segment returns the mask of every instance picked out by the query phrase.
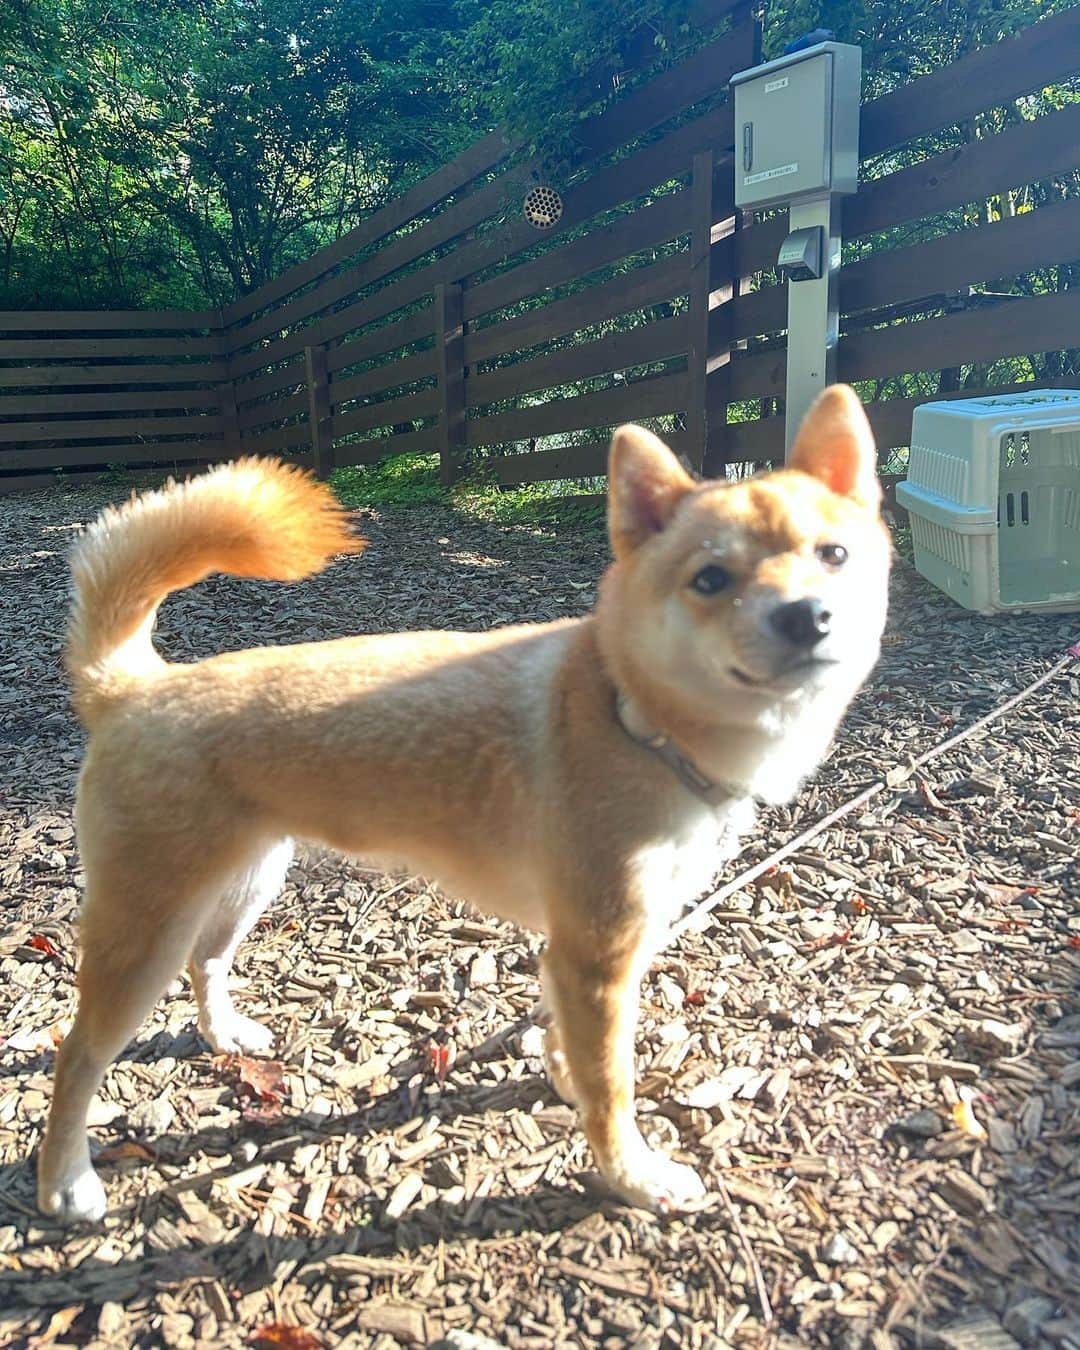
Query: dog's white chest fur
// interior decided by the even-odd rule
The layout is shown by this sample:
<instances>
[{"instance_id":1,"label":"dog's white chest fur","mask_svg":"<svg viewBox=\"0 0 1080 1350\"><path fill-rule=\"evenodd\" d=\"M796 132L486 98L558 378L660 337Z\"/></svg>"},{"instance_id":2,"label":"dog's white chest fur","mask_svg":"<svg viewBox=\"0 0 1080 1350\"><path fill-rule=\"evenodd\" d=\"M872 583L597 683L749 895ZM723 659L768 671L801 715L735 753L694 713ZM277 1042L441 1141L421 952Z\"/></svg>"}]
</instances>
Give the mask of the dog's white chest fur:
<instances>
[{"instance_id":1,"label":"dog's white chest fur","mask_svg":"<svg viewBox=\"0 0 1080 1350\"><path fill-rule=\"evenodd\" d=\"M755 810L752 799L739 799L714 810L697 804L689 808L668 837L639 851L634 863L651 926L656 928L656 946L661 944L668 929L685 907L708 889L722 864L738 852L739 837L753 825Z\"/></svg>"}]
</instances>

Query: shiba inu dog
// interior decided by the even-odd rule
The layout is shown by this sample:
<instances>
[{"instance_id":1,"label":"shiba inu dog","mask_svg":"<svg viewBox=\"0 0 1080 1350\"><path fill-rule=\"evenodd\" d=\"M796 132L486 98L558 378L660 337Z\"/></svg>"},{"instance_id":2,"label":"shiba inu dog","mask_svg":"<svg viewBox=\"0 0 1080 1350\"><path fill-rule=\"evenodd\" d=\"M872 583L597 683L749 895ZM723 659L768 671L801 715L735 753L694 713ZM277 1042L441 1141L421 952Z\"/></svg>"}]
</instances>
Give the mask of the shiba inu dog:
<instances>
[{"instance_id":1,"label":"shiba inu dog","mask_svg":"<svg viewBox=\"0 0 1080 1350\"><path fill-rule=\"evenodd\" d=\"M557 1091L576 1104L598 1166L614 1192L635 1206L679 1208L705 1192L695 1171L647 1147L634 1122L634 1046L639 980L679 912L709 884L756 804L788 800L822 759L847 705L878 657L892 547L880 517L873 437L855 393L834 385L808 413L787 468L741 482L695 482L655 434L626 425L612 439L609 480L610 565L594 611L582 618L478 633L417 632L243 651L188 664L165 663L151 645L156 610L165 596L214 572L296 581L360 546L329 490L291 467L248 458L105 511L74 548L74 593L66 658L78 711L91 733L78 790L77 826L86 879L77 1019L58 1054L54 1095L39 1162L39 1207L64 1221L99 1219L107 1202L87 1149L86 1112L105 1071L184 963L190 972L203 1036L216 1051L267 1051L270 1033L233 1009L227 983L236 947L281 886L296 838L409 866L485 910L547 935L542 963L548 1064Z\"/></svg>"}]
</instances>

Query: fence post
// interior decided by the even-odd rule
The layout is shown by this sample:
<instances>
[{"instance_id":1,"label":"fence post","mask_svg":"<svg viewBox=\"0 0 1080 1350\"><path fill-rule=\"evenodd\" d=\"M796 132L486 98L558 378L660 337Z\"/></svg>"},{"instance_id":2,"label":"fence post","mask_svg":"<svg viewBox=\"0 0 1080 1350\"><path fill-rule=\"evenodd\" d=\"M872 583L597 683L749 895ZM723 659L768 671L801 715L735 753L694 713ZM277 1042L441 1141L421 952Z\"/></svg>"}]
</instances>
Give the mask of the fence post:
<instances>
[{"instance_id":1,"label":"fence post","mask_svg":"<svg viewBox=\"0 0 1080 1350\"><path fill-rule=\"evenodd\" d=\"M713 187L714 157L711 149L694 154L690 208L691 218L689 266L689 326L687 360L686 455L694 471L703 472L708 439L707 384L709 357L710 257L713 216Z\"/></svg>"},{"instance_id":2,"label":"fence post","mask_svg":"<svg viewBox=\"0 0 1080 1350\"><path fill-rule=\"evenodd\" d=\"M731 436L728 421L728 406L730 401L732 353L746 344L735 340L733 303L740 293L738 266L739 233L741 229L741 212L734 210L734 214L715 226L713 232L713 254L710 283L714 306L711 317L711 372L707 389L707 440L705 471L710 477L722 477L729 461Z\"/></svg>"},{"instance_id":3,"label":"fence post","mask_svg":"<svg viewBox=\"0 0 1080 1350\"><path fill-rule=\"evenodd\" d=\"M328 479L334 467L333 442L331 431L331 409L326 345L305 346L305 365L309 404L309 428L313 465L317 477L322 480Z\"/></svg>"},{"instance_id":4,"label":"fence post","mask_svg":"<svg viewBox=\"0 0 1080 1350\"><path fill-rule=\"evenodd\" d=\"M434 292L434 311L439 399L439 429L440 481L449 486L460 476L465 448L465 391L463 293L460 282L437 285Z\"/></svg>"},{"instance_id":5,"label":"fence post","mask_svg":"<svg viewBox=\"0 0 1080 1350\"><path fill-rule=\"evenodd\" d=\"M216 387L220 415L222 423L222 440L223 458L232 458L239 455L241 447L235 384L231 378Z\"/></svg>"}]
</instances>

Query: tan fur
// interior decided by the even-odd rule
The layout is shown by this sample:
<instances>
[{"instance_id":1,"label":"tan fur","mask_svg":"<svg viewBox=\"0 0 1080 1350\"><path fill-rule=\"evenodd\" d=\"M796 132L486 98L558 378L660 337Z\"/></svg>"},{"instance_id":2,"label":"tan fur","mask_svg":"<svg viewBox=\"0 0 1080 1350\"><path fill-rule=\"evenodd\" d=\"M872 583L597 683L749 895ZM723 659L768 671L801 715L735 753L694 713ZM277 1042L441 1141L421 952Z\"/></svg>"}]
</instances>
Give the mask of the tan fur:
<instances>
[{"instance_id":1,"label":"tan fur","mask_svg":"<svg viewBox=\"0 0 1080 1350\"><path fill-rule=\"evenodd\" d=\"M285 579L305 575L356 544L326 490L279 465L248 461L106 513L77 548L69 663L80 709L93 729L79 788L78 827L87 879L78 1020L58 1059L56 1091L38 1174L41 1207L66 1219L99 1215L105 1201L85 1148L85 1112L100 1077L183 962L189 962L204 1034L218 1049L267 1049L269 1034L232 1009L226 982L234 948L281 881L293 836L424 872L483 908L545 933L544 995L551 1020L548 1058L561 1091L576 1098L599 1165L617 1192L635 1203L661 1208L686 1203L702 1192L694 1173L646 1148L633 1121L633 1035L639 979L680 909L706 885L752 814L751 794L784 801L820 761L848 701L874 662L884 614L889 545L872 500L873 445L855 396L830 390L806 422L793 468L737 485L694 484L652 433L628 426L614 437L610 477L612 564L595 612L584 619L477 633L413 633L229 653L191 665L164 664L150 645L153 613L166 592L215 570ZM835 614L828 659L803 670L769 624L777 604L818 594ZM629 735L616 714L616 694L643 729L666 732L705 774L738 787L731 801L712 811ZM690 583L715 559L732 572L731 590L704 597ZM849 568L826 568L814 547L839 541L852 553Z\"/></svg>"},{"instance_id":2,"label":"tan fur","mask_svg":"<svg viewBox=\"0 0 1080 1350\"><path fill-rule=\"evenodd\" d=\"M168 593L190 586L216 571L243 577L296 581L318 572L336 554L359 551L364 544L350 535L343 510L329 491L293 466L248 458L220 467L206 475L132 499L123 506L107 508L77 544L70 559L76 595L70 617L65 662L73 682L77 709L89 725L101 705L120 695L128 673L140 678L159 665L148 639L157 607Z\"/></svg>"}]
</instances>

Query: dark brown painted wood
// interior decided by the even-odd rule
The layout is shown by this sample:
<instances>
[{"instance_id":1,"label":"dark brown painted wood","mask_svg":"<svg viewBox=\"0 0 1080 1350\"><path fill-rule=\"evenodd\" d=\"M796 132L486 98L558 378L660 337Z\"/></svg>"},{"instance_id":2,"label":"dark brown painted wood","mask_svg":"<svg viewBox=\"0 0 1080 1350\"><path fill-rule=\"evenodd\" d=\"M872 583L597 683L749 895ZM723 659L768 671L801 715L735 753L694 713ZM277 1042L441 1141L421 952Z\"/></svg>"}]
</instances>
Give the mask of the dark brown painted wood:
<instances>
[{"instance_id":1,"label":"dark brown painted wood","mask_svg":"<svg viewBox=\"0 0 1080 1350\"><path fill-rule=\"evenodd\" d=\"M251 432L270 423L284 420L307 412L309 405L308 391L306 386L302 389L283 397L271 398L248 405L241 410L238 416L238 425L242 432Z\"/></svg>"},{"instance_id":2,"label":"dark brown painted wood","mask_svg":"<svg viewBox=\"0 0 1080 1350\"><path fill-rule=\"evenodd\" d=\"M352 411L336 414L332 420L332 433L335 439L358 432L380 427L392 427L401 423L438 414L440 399L438 388L429 388L403 397L365 404Z\"/></svg>"},{"instance_id":3,"label":"dark brown painted wood","mask_svg":"<svg viewBox=\"0 0 1080 1350\"><path fill-rule=\"evenodd\" d=\"M308 422L312 459L317 477L325 482L330 476L334 467L331 419L331 402L326 349L322 346L309 347L305 348L305 368L307 380L308 411Z\"/></svg>"},{"instance_id":4,"label":"dark brown painted wood","mask_svg":"<svg viewBox=\"0 0 1080 1350\"><path fill-rule=\"evenodd\" d=\"M179 310L149 311L142 310L102 311L72 311L0 311L0 333L31 332L54 334L63 331L95 332L136 331L190 331L194 333L202 329L217 330L220 326L220 316L217 310Z\"/></svg>"},{"instance_id":5,"label":"dark brown painted wood","mask_svg":"<svg viewBox=\"0 0 1080 1350\"><path fill-rule=\"evenodd\" d=\"M1002 301L959 313L915 323L902 323L842 339L837 353L840 378L851 381L922 370L936 370L956 364L991 361L1001 357L1059 350L1076 345L1080 332L1080 289Z\"/></svg>"},{"instance_id":6,"label":"dark brown painted wood","mask_svg":"<svg viewBox=\"0 0 1080 1350\"><path fill-rule=\"evenodd\" d=\"M438 449L438 426L432 426L421 430L396 436L378 437L358 442L344 443L335 447L335 461L338 466L373 464L398 454L435 453Z\"/></svg>"},{"instance_id":7,"label":"dark brown painted wood","mask_svg":"<svg viewBox=\"0 0 1080 1350\"><path fill-rule=\"evenodd\" d=\"M520 264L488 281L469 287L465 294L465 320L470 321L564 283L585 278L592 272L628 257L642 250L655 247L688 232L690 211L689 193L678 191L550 251L542 256Z\"/></svg>"},{"instance_id":8,"label":"dark brown painted wood","mask_svg":"<svg viewBox=\"0 0 1080 1350\"><path fill-rule=\"evenodd\" d=\"M105 412L197 409L212 409L218 406L218 396L215 387L210 386L203 388L117 390L89 393L45 393L3 396L0 400L0 418L27 416L38 420L89 412Z\"/></svg>"},{"instance_id":9,"label":"dark brown painted wood","mask_svg":"<svg viewBox=\"0 0 1080 1350\"><path fill-rule=\"evenodd\" d=\"M688 261L689 304L685 426L686 434L686 452L691 468L696 472L702 472L708 440L706 389L710 347L710 256L714 215L713 169L715 157L711 151L703 151L694 156L690 195L690 235Z\"/></svg>"},{"instance_id":10,"label":"dark brown painted wood","mask_svg":"<svg viewBox=\"0 0 1080 1350\"><path fill-rule=\"evenodd\" d=\"M686 253L671 257L558 300L514 318L494 323L482 329L465 333L465 362L470 367L477 362L515 351L522 351L550 340L686 293L688 286L688 265Z\"/></svg>"},{"instance_id":11,"label":"dark brown painted wood","mask_svg":"<svg viewBox=\"0 0 1080 1350\"><path fill-rule=\"evenodd\" d=\"M41 449L29 448L0 451L0 473L18 470L39 470L46 462L50 468L72 466L124 464L170 463L177 460L212 459L220 460L225 457L223 441L218 436L204 439L145 440L141 442L114 442L90 445L80 444L62 446L48 450L46 459Z\"/></svg>"},{"instance_id":12,"label":"dark brown painted wood","mask_svg":"<svg viewBox=\"0 0 1080 1350\"><path fill-rule=\"evenodd\" d=\"M201 434L220 435L222 431L221 415L192 413L179 417L150 417L110 418L75 420L57 419L44 422L17 421L0 423L0 443L25 443L56 440L69 441L93 439L105 440L125 437L155 439L169 435Z\"/></svg>"},{"instance_id":13,"label":"dark brown painted wood","mask_svg":"<svg viewBox=\"0 0 1080 1350\"><path fill-rule=\"evenodd\" d=\"M466 436L469 447L491 445L543 436L562 431L577 430L600 425L614 425L622 421L685 410L686 392L686 375L682 372L639 381L567 399L554 399L491 416L470 418L467 423Z\"/></svg>"},{"instance_id":14,"label":"dark brown painted wood","mask_svg":"<svg viewBox=\"0 0 1080 1350\"><path fill-rule=\"evenodd\" d=\"M234 384L230 381L224 381L218 388L221 431L224 448L229 453L240 453L240 433Z\"/></svg>"},{"instance_id":15,"label":"dark brown painted wood","mask_svg":"<svg viewBox=\"0 0 1080 1350\"><path fill-rule=\"evenodd\" d=\"M505 485L521 484L559 479L606 475L609 452L609 441L605 439L583 445L501 456L492 460L493 471L497 481ZM664 440L677 454L685 455L684 436L680 433L664 436Z\"/></svg>"},{"instance_id":16,"label":"dark brown painted wood","mask_svg":"<svg viewBox=\"0 0 1080 1350\"><path fill-rule=\"evenodd\" d=\"M466 381L466 393L469 406L475 408L506 398L604 374L624 371L653 361L665 361L686 353L688 318L683 314L658 320L587 342L579 343L539 357L507 365L472 376Z\"/></svg>"},{"instance_id":17,"label":"dark brown painted wood","mask_svg":"<svg viewBox=\"0 0 1080 1350\"><path fill-rule=\"evenodd\" d=\"M861 115L860 154L863 159L966 119L990 106L1005 105L1018 96L1075 77L1080 46L1080 8L1073 7L1059 14L1040 19L1010 39L991 44L961 56L956 62L923 76L897 90L864 106Z\"/></svg>"},{"instance_id":18,"label":"dark brown painted wood","mask_svg":"<svg viewBox=\"0 0 1080 1350\"><path fill-rule=\"evenodd\" d=\"M143 384L176 385L206 385L227 378L228 371L225 362L207 362L180 365L144 364L21 366L0 369L0 387L49 388ZM103 354L100 350L96 353L100 359Z\"/></svg>"},{"instance_id":19,"label":"dark brown painted wood","mask_svg":"<svg viewBox=\"0 0 1080 1350\"><path fill-rule=\"evenodd\" d=\"M365 396L389 391L405 385L431 378L437 373L437 355L434 348L382 364L359 374L334 379L331 384L331 401L336 410L346 403Z\"/></svg>"},{"instance_id":20,"label":"dark brown painted wood","mask_svg":"<svg viewBox=\"0 0 1080 1350\"><path fill-rule=\"evenodd\" d=\"M458 282L436 286L434 302L440 468L440 480L445 487L451 485L461 474L466 441L465 420L464 308L462 287Z\"/></svg>"},{"instance_id":21,"label":"dark brown painted wood","mask_svg":"<svg viewBox=\"0 0 1080 1350\"><path fill-rule=\"evenodd\" d=\"M0 341L0 361L21 360L39 363L45 360L70 360L101 357L114 354L126 359L132 356L188 357L223 356L225 348L222 335L155 338L102 338L10 339Z\"/></svg>"},{"instance_id":22,"label":"dark brown painted wood","mask_svg":"<svg viewBox=\"0 0 1080 1350\"><path fill-rule=\"evenodd\" d=\"M704 392L707 440L701 470L715 475L721 472L726 461L728 437L727 433L728 405L730 401L730 362L735 344L733 316L742 281L734 270L736 254L736 232L741 226L742 212L736 212L713 227L709 274L708 357Z\"/></svg>"},{"instance_id":23,"label":"dark brown painted wood","mask_svg":"<svg viewBox=\"0 0 1080 1350\"><path fill-rule=\"evenodd\" d=\"M844 314L959 292L968 286L1009 278L1040 268L1080 259L1080 198L1054 204L918 244L873 255L843 269L840 278L840 307ZM735 337L748 337L780 330L786 325L786 287L776 286L741 297L735 307Z\"/></svg>"}]
</instances>

